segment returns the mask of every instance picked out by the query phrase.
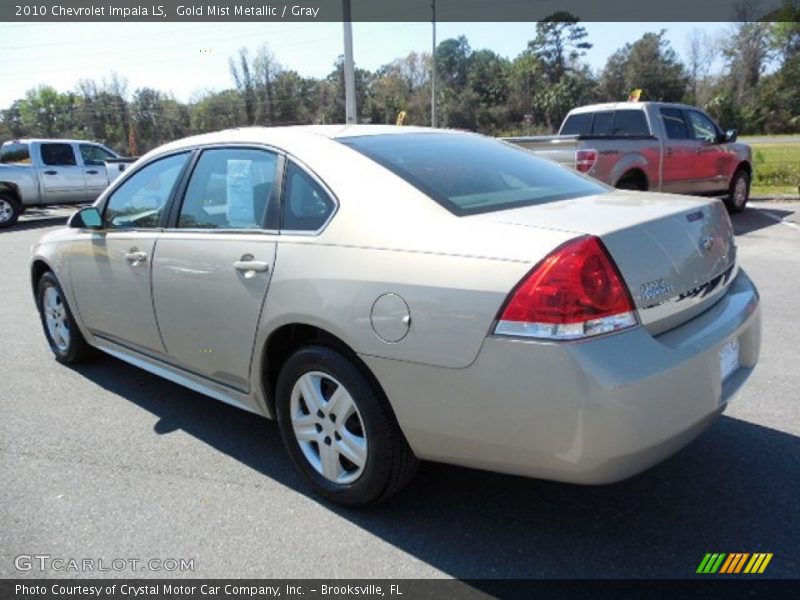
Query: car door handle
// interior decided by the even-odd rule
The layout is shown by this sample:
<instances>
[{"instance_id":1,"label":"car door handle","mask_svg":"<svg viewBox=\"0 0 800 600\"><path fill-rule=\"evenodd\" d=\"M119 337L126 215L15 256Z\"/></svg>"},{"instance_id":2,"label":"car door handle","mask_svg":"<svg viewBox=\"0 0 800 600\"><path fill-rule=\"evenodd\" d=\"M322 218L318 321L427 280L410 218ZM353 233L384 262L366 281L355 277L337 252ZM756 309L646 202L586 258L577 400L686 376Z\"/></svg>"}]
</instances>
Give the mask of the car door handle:
<instances>
[{"instance_id":1,"label":"car door handle","mask_svg":"<svg viewBox=\"0 0 800 600\"><path fill-rule=\"evenodd\" d=\"M667 147L665 150L666 155L672 155L673 151L674 150L670 147Z\"/></svg>"},{"instance_id":2,"label":"car door handle","mask_svg":"<svg viewBox=\"0 0 800 600\"><path fill-rule=\"evenodd\" d=\"M43 174L52 175L57 175L57 171L53 170L48 170L43 172L45 173Z\"/></svg>"},{"instance_id":3,"label":"car door handle","mask_svg":"<svg viewBox=\"0 0 800 600\"><path fill-rule=\"evenodd\" d=\"M98 171L96 170L87 170L86 173L89 174L94 175L98 174Z\"/></svg>"},{"instance_id":4,"label":"car door handle","mask_svg":"<svg viewBox=\"0 0 800 600\"><path fill-rule=\"evenodd\" d=\"M233 263L234 268L240 271L248 272L249 271L265 272L269 270L269 263L263 261L251 260L240 260Z\"/></svg>"},{"instance_id":5,"label":"car door handle","mask_svg":"<svg viewBox=\"0 0 800 600\"><path fill-rule=\"evenodd\" d=\"M143 252L139 251L132 251L124 254L125 258L128 262L133 263L141 263L147 261L147 254Z\"/></svg>"}]
</instances>

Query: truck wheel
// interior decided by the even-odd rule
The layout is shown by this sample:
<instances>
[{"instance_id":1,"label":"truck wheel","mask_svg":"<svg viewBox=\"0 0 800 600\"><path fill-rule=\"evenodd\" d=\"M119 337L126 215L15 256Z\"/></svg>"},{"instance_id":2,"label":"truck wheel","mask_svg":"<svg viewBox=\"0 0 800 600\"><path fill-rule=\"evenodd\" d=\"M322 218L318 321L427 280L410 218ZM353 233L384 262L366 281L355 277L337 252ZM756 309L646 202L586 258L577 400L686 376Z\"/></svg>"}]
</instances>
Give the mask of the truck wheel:
<instances>
[{"instance_id":1,"label":"truck wheel","mask_svg":"<svg viewBox=\"0 0 800 600\"><path fill-rule=\"evenodd\" d=\"M746 169L741 168L736 171L731 182L729 192L724 201L729 214L738 213L743 211L749 199L750 187L750 176Z\"/></svg>"},{"instance_id":2,"label":"truck wheel","mask_svg":"<svg viewBox=\"0 0 800 600\"><path fill-rule=\"evenodd\" d=\"M12 196L8 194L0 194L0 228L6 228L15 224L22 211L19 202Z\"/></svg>"},{"instance_id":3,"label":"truck wheel","mask_svg":"<svg viewBox=\"0 0 800 600\"><path fill-rule=\"evenodd\" d=\"M417 460L407 443L384 396L355 364L339 352L323 346L313 345L301 348L286 361L279 375L276 388L276 411L283 442L293 462L317 492L336 503L351 506L362 506L382 501L397 491L410 480L416 470Z\"/></svg>"},{"instance_id":4,"label":"truck wheel","mask_svg":"<svg viewBox=\"0 0 800 600\"><path fill-rule=\"evenodd\" d=\"M647 184L643 174L636 172L629 172L622 176L615 186L617 189L639 191L647 191Z\"/></svg>"}]
</instances>

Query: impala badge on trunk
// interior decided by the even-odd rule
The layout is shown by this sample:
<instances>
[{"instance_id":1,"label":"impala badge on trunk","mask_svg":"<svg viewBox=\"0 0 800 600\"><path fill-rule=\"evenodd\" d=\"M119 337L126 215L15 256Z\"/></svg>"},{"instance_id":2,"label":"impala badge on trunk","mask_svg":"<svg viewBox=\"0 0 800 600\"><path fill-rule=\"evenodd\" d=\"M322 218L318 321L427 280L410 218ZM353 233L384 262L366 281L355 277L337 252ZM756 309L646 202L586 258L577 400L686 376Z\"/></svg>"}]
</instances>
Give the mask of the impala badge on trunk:
<instances>
[{"instance_id":1,"label":"impala badge on trunk","mask_svg":"<svg viewBox=\"0 0 800 600\"><path fill-rule=\"evenodd\" d=\"M667 296L673 292L673 286L662 279L659 279L641 284L640 289L640 297L643 302L649 302Z\"/></svg>"}]
</instances>

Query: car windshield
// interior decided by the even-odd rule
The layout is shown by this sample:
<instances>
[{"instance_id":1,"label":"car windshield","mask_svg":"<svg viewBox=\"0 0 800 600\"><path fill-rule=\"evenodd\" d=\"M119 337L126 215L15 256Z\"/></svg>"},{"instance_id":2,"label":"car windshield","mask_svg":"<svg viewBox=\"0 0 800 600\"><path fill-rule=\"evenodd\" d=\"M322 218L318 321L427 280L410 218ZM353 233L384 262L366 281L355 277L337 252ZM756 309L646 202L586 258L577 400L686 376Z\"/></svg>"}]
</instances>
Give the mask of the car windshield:
<instances>
[{"instance_id":1,"label":"car windshield","mask_svg":"<svg viewBox=\"0 0 800 600\"><path fill-rule=\"evenodd\" d=\"M610 189L557 164L538 157L528 151L506 143L475 135L434 132L362 136L337 139L342 143L365 155L402 178L455 214L460 216L553 202L559 200L604 193Z\"/></svg>"}]
</instances>

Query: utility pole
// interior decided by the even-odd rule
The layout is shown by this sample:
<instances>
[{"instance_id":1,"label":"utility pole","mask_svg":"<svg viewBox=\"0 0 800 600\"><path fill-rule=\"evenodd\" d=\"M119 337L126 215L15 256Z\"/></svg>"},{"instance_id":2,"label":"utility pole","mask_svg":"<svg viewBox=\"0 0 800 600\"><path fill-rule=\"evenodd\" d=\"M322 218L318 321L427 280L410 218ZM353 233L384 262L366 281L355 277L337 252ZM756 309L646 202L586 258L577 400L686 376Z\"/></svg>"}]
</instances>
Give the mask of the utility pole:
<instances>
[{"instance_id":1,"label":"utility pole","mask_svg":"<svg viewBox=\"0 0 800 600\"><path fill-rule=\"evenodd\" d=\"M357 124L357 112L355 92L355 78L353 57L352 28L350 4L350 0L343 0L344 53L344 72L345 94L346 124Z\"/></svg>"},{"instance_id":2,"label":"utility pole","mask_svg":"<svg viewBox=\"0 0 800 600\"><path fill-rule=\"evenodd\" d=\"M432 48L431 59L432 65L431 88L431 127L436 128L436 44L436 0L432 0L431 9L432 7Z\"/></svg>"}]
</instances>

